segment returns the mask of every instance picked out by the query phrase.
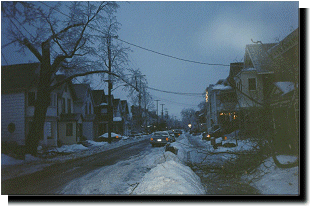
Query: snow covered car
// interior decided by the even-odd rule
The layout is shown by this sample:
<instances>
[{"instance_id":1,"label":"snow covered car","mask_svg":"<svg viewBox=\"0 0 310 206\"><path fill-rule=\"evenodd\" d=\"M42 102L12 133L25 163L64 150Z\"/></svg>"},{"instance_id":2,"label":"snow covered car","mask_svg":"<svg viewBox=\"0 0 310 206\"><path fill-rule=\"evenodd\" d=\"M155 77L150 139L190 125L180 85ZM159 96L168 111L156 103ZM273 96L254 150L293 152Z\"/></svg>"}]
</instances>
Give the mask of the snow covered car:
<instances>
[{"instance_id":1,"label":"snow covered car","mask_svg":"<svg viewBox=\"0 0 310 206\"><path fill-rule=\"evenodd\" d=\"M157 131L159 132L154 132L151 138L150 139L150 143L153 145L151 146L165 145L170 142L172 142L172 140L168 132L166 131Z\"/></svg>"},{"instance_id":2,"label":"snow covered car","mask_svg":"<svg viewBox=\"0 0 310 206\"><path fill-rule=\"evenodd\" d=\"M103 141L107 142L108 140L108 133L103 133L105 134L101 135L95 139L93 140L99 142L101 141ZM111 136L111 140L113 141L117 141L122 139L122 136L119 134L113 133L112 131Z\"/></svg>"}]
</instances>

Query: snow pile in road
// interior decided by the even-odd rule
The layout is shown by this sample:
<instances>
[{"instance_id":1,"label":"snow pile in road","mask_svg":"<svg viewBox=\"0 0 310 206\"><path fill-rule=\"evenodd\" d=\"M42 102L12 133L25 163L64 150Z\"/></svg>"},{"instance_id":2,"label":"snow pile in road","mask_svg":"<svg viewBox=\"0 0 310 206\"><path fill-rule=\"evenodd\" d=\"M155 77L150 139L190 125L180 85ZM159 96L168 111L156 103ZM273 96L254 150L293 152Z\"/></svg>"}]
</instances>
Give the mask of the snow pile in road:
<instances>
[{"instance_id":1,"label":"snow pile in road","mask_svg":"<svg viewBox=\"0 0 310 206\"><path fill-rule=\"evenodd\" d=\"M254 174L248 175L243 175L243 179L247 181L254 181L249 185L251 185L259 190L261 194L272 195L295 195L299 194L299 186L298 182L299 176L299 167L287 168L278 168L271 157L264 161L264 163L259 166ZM281 155L277 157L279 161L283 164L293 162L297 159L295 156Z\"/></svg>"},{"instance_id":2,"label":"snow pile in road","mask_svg":"<svg viewBox=\"0 0 310 206\"><path fill-rule=\"evenodd\" d=\"M80 178L74 180L67 184L58 194L81 194L85 195L90 194L137 194L135 195L144 194L205 194L205 192L198 176L188 167L182 164L178 157L174 154L170 152L165 152L165 147L153 148L150 147L140 154L123 161L117 162L116 164L102 167Z\"/></svg>"},{"instance_id":3,"label":"snow pile in road","mask_svg":"<svg viewBox=\"0 0 310 206\"><path fill-rule=\"evenodd\" d=\"M201 184L200 179L189 167L182 164L178 161L171 160L160 164L147 173L144 177L142 181L135 190L133 194L197 194L205 194L205 190Z\"/></svg>"}]
</instances>

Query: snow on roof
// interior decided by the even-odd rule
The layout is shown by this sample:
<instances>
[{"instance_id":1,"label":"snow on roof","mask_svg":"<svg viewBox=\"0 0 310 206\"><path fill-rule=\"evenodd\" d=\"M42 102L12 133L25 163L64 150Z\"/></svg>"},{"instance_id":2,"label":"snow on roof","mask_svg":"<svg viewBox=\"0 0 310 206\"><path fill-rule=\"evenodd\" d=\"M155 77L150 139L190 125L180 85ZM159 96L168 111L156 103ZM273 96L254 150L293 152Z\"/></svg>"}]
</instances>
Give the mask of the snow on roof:
<instances>
[{"instance_id":1,"label":"snow on roof","mask_svg":"<svg viewBox=\"0 0 310 206\"><path fill-rule=\"evenodd\" d=\"M225 90L232 89L232 87L231 86L227 86L220 84L216 84L218 85L214 85L212 89L215 90Z\"/></svg>"},{"instance_id":2,"label":"snow on roof","mask_svg":"<svg viewBox=\"0 0 310 206\"><path fill-rule=\"evenodd\" d=\"M99 104L102 106L109 105L107 103L103 103Z\"/></svg>"},{"instance_id":3,"label":"snow on roof","mask_svg":"<svg viewBox=\"0 0 310 206\"><path fill-rule=\"evenodd\" d=\"M294 90L294 83L292 82L276 82L274 83L283 93L283 95L289 92Z\"/></svg>"}]
</instances>

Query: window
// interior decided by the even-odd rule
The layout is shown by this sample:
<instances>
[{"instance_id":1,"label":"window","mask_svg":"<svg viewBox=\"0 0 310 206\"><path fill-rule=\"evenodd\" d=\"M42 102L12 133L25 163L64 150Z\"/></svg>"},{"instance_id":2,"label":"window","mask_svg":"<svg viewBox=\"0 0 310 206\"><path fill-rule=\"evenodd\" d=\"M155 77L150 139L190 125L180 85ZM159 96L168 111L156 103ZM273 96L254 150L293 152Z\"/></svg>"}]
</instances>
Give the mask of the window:
<instances>
[{"instance_id":1,"label":"window","mask_svg":"<svg viewBox=\"0 0 310 206\"><path fill-rule=\"evenodd\" d=\"M62 113L66 113L65 107L66 109L66 103L65 98L62 98Z\"/></svg>"},{"instance_id":2,"label":"window","mask_svg":"<svg viewBox=\"0 0 310 206\"><path fill-rule=\"evenodd\" d=\"M248 80L249 86L249 90L256 90L256 79L254 78L249 78Z\"/></svg>"},{"instance_id":3,"label":"window","mask_svg":"<svg viewBox=\"0 0 310 206\"><path fill-rule=\"evenodd\" d=\"M35 92L28 92L28 106L34 106L35 102Z\"/></svg>"},{"instance_id":4,"label":"window","mask_svg":"<svg viewBox=\"0 0 310 206\"><path fill-rule=\"evenodd\" d=\"M89 114L92 114L91 105L91 103L89 103Z\"/></svg>"},{"instance_id":5,"label":"window","mask_svg":"<svg viewBox=\"0 0 310 206\"><path fill-rule=\"evenodd\" d=\"M70 115L71 112L71 99L68 99L67 102L67 110Z\"/></svg>"},{"instance_id":6,"label":"window","mask_svg":"<svg viewBox=\"0 0 310 206\"><path fill-rule=\"evenodd\" d=\"M85 114L88 114L87 108L88 110L87 104L86 102L85 109Z\"/></svg>"},{"instance_id":7,"label":"window","mask_svg":"<svg viewBox=\"0 0 310 206\"><path fill-rule=\"evenodd\" d=\"M73 123L67 123L66 126L66 136L73 136Z\"/></svg>"},{"instance_id":8,"label":"window","mask_svg":"<svg viewBox=\"0 0 310 206\"><path fill-rule=\"evenodd\" d=\"M50 106L57 106L57 94L51 93L51 97Z\"/></svg>"}]
</instances>

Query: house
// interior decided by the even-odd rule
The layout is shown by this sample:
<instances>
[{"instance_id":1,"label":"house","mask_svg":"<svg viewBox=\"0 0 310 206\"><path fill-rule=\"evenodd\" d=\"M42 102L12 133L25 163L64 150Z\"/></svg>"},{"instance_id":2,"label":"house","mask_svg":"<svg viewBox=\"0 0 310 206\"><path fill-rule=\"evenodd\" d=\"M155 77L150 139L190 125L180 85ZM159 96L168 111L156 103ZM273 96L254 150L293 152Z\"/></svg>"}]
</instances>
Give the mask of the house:
<instances>
[{"instance_id":1,"label":"house","mask_svg":"<svg viewBox=\"0 0 310 206\"><path fill-rule=\"evenodd\" d=\"M1 87L1 135L2 141L16 142L20 145L25 145L25 139L29 131L31 123L32 123L34 114L34 106L36 98L38 78L40 67L40 63L30 63L26 64L22 64L3 66L1 68ZM57 110L57 100L58 94L56 90L51 93L51 102L49 108L48 106L44 127L44 135L40 139L39 145L57 146L58 132L57 121L58 117Z\"/></svg>"},{"instance_id":2,"label":"house","mask_svg":"<svg viewBox=\"0 0 310 206\"><path fill-rule=\"evenodd\" d=\"M64 144L69 145L78 143L81 140L83 124L82 126L83 118L82 113L76 113L74 110L73 102L77 101L77 97L73 86L71 82L69 82L64 84L59 88L57 92L58 96L58 101L57 113L59 118L58 121L58 144L59 146ZM56 77L60 80L66 77L62 75Z\"/></svg>"},{"instance_id":3,"label":"house","mask_svg":"<svg viewBox=\"0 0 310 206\"><path fill-rule=\"evenodd\" d=\"M129 107L127 101L128 100L121 100L121 116L124 122L123 125L123 135L127 135L126 136L130 135L131 131L131 127L130 116Z\"/></svg>"},{"instance_id":4,"label":"house","mask_svg":"<svg viewBox=\"0 0 310 206\"><path fill-rule=\"evenodd\" d=\"M95 119L94 106L93 94L91 88L89 84L75 84L73 85L77 99L73 102L74 108L74 112L77 113L82 114L83 120L81 130L81 134L85 140L91 140L95 137L94 132L94 123Z\"/></svg>"},{"instance_id":5,"label":"house","mask_svg":"<svg viewBox=\"0 0 310 206\"><path fill-rule=\"evenodd\" d=\"M262 107L266 100L267 100L267 96L274 81L274 72L270 66L272 61L267 51L275 45L274 43L270 44L256 44L246 45L244 61L244 67L239 73L234 76L235 85L237 89L238 107L239 110L244 109L256 107Z\"/></svg>"},{"instance_id":6,"label":"house","mask_svg":"<svg viewBox=\"0 0 310 206\"><path fill-rule=\"evenodd\" d=\"M275 73L275 80L272 85L270 94L268 100L268 105L270 106L273 130L276 138L275 144L278 144L280 148L286 151L290 151L298 154L299 142L299 30L298 28L269 50L271 56L273 61L271 66Z\"/></svg>"},{"instance_id":7,"label":"house","mask_svg":"<svg viewBox=\"0 0 310 206\"><path fill-rule=\"evenodd\" d=\"M236 118L236 108L237 102L235 90L229 85L228 79L222 79L218 81L215 85L211 84L207 87L206 92L206 128L210 128L214 125L221 125L227 131L233 129L233 123Z\"/></svg>"},{"instance_id":8,"label":"house","mask_svg":"<svg viewBox=\"0 0 310 206\"><path fill-rule=\"evenodd\" d=\"M92 90L92 94L94 102L94 112L95 116L94 123L94 136L97 137L107 132L108 130L108 116L107 111L108 113L108 108L107 99L104 90Z\"/></svg>"},{"instance_id":9,"label":"house","mask_svg":"<svg viewBox=\"0 0 310 206\"><path fill-rule=\"evenodd\" d=\"M120 134L123 134L123 127L124 121L121 114L121 103L120 99L114 99L114 98L112 99L113 105L113 132Z\"/></svg>"}]
</instances>

